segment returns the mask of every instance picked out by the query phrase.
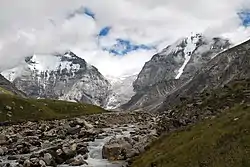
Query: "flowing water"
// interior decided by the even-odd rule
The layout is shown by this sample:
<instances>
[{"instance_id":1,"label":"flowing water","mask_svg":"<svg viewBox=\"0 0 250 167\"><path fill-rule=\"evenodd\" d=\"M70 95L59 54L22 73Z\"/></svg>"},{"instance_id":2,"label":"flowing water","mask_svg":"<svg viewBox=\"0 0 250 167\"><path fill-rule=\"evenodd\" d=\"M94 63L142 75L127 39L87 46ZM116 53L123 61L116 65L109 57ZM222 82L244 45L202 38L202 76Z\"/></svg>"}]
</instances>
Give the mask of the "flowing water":
<instances>
[{"instance_id":1,"label":"flowing water","mask_svg":"<svg viewBox=\"0 0 250 167\"><path fill-rule=\"evenodd\" d=\"M134 131L135 127L136 126L130 125L129 126L123 127L107 128L103 129L105 133L101 134L98 135L100 136L105 135L106 137L96 139L92 142L88 142L88 148L89 152L88 155L88 159L85 161L89 164L87 165L83 165L83 167L121 167L126 163L123 161L111 162L107 160L102 158L102 149L105 143L109 141L111 138L117 136L115 137L129 136L130 134L130 132ZM4 166L4 164L8 163L12 165L13 167L17 165L17 163L18 162L14 161L7 160L7 157L0 157L0 166ZM66 165L58 165L61 167L69 167L71 166L64 164ZM21 156L23 156L25 157L30 155L31 154L27 155L20 155L17 157Z\"/></svg>"}]
</instances>

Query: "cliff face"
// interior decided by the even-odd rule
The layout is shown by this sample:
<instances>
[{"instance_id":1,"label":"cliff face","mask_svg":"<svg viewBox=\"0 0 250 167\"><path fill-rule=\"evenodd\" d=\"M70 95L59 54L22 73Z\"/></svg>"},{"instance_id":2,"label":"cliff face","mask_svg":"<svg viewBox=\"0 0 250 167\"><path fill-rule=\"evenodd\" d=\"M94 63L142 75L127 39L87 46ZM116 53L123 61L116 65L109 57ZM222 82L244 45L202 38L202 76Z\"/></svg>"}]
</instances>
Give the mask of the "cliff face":
<instances>
[{"instance_id":1,"label":"cliff face","mask_svg":"<svg viewBox=\"0 0 250 167\"><path fill-rule=\"evenodd\" d=\"M177 104L180 100L186 97L191 97L198 93L204 92L204 90L217 88L223 86L229 82L236 79L248 79L250 76L250 40L239 45L225 51L221 53L209 62L203 68L196 72L196 73L192 80L191 80L180 88L175 91L167 96L162 104L159 109L160 111L164 110L168 107Z\"/></svg>"},{"instance_id":2,"label":"cliff face","mask_svg":"<svg viewBox=\"0 0 250 167\"><path fill-rule=\"evenodd\" d=\"M84 102L100 106L105 106L109 94L110 84L96 68L86 63L86 61L77 56L71 52L66 52L65 54L47 55L36 55L26 58L24 63L21 65L3 72L2 73L8 80L12 81L15 86L24 92L29 96L37 98L48 98L66 100L71 101Z\"/></svg>"},{"instance_id":3,"label":"cliff face","mask_svg":"<svg viewBox=\"0 0 250 167\"><path fill-rule=\"evenodd\" d=\"M193 36L179 40L175 43L167 47L161 52L153 56L151 60L145 64L142 70L139 74L133 85L136 93L127 104L126 104L121 107L125 110L133 110L141 108L146 108L151 110L158 107L163 102L165 97L191 80L195 75L197 71L203 67L219 53L224 50L228 48L230 45L229 41L224 39L218 38L207 38L199 34Z\"/></svg>"},{"instance_id":4,"label":"cliff face","mask_svg":"<svg viewBox=\"0 0 250 167\"><path fill-rule=\"evenodd\" d=\"M17 95L22 97L26 97L25 93L24 93L16 88L15 86L0 74L0 94L12 94Z\"/></svg>"}]
</instances>

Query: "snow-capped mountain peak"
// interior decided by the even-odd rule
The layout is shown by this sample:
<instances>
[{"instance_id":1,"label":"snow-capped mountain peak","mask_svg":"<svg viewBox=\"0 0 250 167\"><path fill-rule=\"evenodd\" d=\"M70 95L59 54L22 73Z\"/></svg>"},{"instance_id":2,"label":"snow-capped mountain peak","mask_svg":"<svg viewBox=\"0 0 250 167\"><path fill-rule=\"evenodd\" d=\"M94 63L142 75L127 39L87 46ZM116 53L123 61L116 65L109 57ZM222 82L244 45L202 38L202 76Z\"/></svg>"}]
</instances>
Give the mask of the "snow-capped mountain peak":
<instances>
[{"instance_id":1,"label":"snow-capped mountain peak","mask_svg":"<svg viewBox=\"0 0 250 167\"><path fill-rule=\"evenodd\" d=\"M85 102L101 106L105 106L109 93L110 85L108 81L102 75L94 66L90 65L83 59L77 56L72 52L67 52L63 54L40 55L36 54L30 57L26 57L23 63L16 67L2 72L2 75L6 77L9 80L13 82L15 86L26 93L27 95L38 98L49 98L81 102Z\"/></svg>"},{"instance_id":2,"label":"snow-capped mountain peak","mask_svg":"<svg viewBox=\"0 0 250 167\"><path fill-rule=\"evenodd\" d=\"M128 110L140 108L146 106L150 106L151 104L155 104L155 106L151 106L153 108L160 104L162 99L170 93L179 87L188 82L194 77L195 73L203 67L219 53L226 49L230 46L229 40L218 37L212 38L197 34L179 40L171 45L168 46L160 52L152 57L152 59L145 64L142 70L139 74L133 85L136 93L132 99L126 104L122 106L122 108Z\"/></svg>"},{"instance_id":3,"label":"snow-capped mountain peak","mask_svg":"<svg viewBox=\"0 0 250 167\"><path fill-rule=\"evenodd\" d=\"M115 109L129 101L131 98L135 93L133 89L133 82L136 80L137 76L138 75L125 75L127 76L116 77L110 76L106 76L106 77L109 81L111 84L111 89L110 93L106 106L107 109Z\"/></svg>"},{"instance_id":4,"label":"snow-capped mountain peak","mask_svg":"<svg viewBox=\"0 0 250 167\"><path fill-rule=\"evenodd\" d=\"M198 34L194 36L191 36L187 38L184 40L185 42L186 47L185 48L183 54L184 52L184 56L185 60L183 64L179 70L178 69L178 73L176 77L175 78L175 79L179 79L184 71L184 69L190 60L191 58L191 54L194 52L201 37L201 36L202 35Z\"/></svg>"}]
</instances>

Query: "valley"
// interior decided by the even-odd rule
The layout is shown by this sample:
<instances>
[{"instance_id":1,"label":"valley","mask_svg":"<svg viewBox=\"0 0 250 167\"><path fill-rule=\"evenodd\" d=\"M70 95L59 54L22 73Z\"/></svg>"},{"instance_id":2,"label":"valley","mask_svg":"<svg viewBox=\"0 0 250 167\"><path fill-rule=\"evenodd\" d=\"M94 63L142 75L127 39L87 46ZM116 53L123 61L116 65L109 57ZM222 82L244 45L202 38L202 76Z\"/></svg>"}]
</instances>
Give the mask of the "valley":
<instances>
[{"instance_id":1,"label":"valley","mask_svg":"<svg viewBox=\"0 0 250 167\"><path fill-rule=\"evenodd\" d=\"M164 49L147 62L139 74L117 78L103 76L96 67L92 66L72 52L67 52L62 54L36 55L26 58L24 64L2 72L0 78L0 167L40 167L53 166L66 167L70 166L103 167L195 167L205 166L210 167L224 166L233 167L249 166L249 150L248 133L249 129L250 91L249 69L250 65L250 40L232 47L228 40L220 38L207 38L198 34L180 40Z\"/></svg>"},{"instance_id":2,"label":"valley","mask_svg":"<svg viewBox=\"0 0 250 167\"><path fill-rule=\"evenodd\" d=\"M49 121L44 121L28 122L19 124L4 126L0 127L1 132L0 137L0 166L6 166L6 164L13 166L58 166L79 166L83 165L87 167L95 166L96 167L121 167L127 164L128 159L140 154L150 142L156 139L156 118L154 114L146 113L106 113L104 114L99 114L59 120Z\"/></svg>"},{"instance_id":3,"label":"valley","mask_svg":"<svg viewBox=\"0 0 250 167\"><path fill-rule=\"evenodd\" d=\"M0 167L250 167L250 0L167 0L21 0L0 0Z\"/></svg>"}]
</instances>

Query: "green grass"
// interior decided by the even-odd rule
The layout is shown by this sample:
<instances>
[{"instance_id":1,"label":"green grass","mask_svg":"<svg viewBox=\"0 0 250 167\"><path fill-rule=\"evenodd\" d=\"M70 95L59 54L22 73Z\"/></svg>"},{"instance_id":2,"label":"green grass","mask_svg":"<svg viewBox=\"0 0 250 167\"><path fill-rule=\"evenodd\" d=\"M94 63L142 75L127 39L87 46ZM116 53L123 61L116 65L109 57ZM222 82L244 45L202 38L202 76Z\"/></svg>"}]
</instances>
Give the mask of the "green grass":
<instances>
[{"instance_id":1,"label":"green grass","mask_svg":"<svg viewBox=\"0 0 250 167\"><path fill-rule=\"evenodd\" d=\"M0 88L0 94L4 94L13 95L15 94L13 93L12 92L5 89L1 87Z\"/></svg>"},{"instance_id":2,"label":"green grass","mask_svg":"<svg viewBox=\"0 0 250 167\"><path fill-rule=\"evenodd\" d=\"M149 149L133 163L132 167L150 167L154 166L161 167L250 167L250 108L241 106L239 106L232 109L219 117L212 120L207 120L192 127L188 127L184 130L163 135L160 139L153 143Z\"/></svg>"},{"instance_id":3,"label":"green grass","mask_svg":"<svg viewBox=\"0 0 250 167\"><path fill-rule=\"evenodd\" d=\"M42 99L41 100L24 98L19 97L8 94L0 94L0 122L18 122L30 120L36 121L37 120L46 120L66 118L79 116L93 114L97 114L101 113L106 112L105 110L99 107L87 104L83 104L63 101Z\"/></svg>"},{"instance_id":4,"label":"green grass","mask_svg":"<svg viewBox=\"0 0 250 167\"><path fill-rule=\"evenodd\" d=\"M213 90L208 90L192 99L188 99L178 106L174 107L176 112L175 117L179 119L187 116L200 115L197 123L185 127L182 127L173 132L165 132L159 139L152 143L146 152L140 156L136 158L131 167L250 167L250 94L250 80L238 80L230 83L224 87ZM217 118L209 117L206 111L208 106ZM204 119L207 115L209 119Z\"/></svg>"}]
</instances>

